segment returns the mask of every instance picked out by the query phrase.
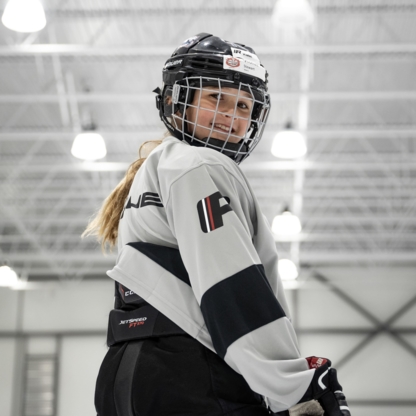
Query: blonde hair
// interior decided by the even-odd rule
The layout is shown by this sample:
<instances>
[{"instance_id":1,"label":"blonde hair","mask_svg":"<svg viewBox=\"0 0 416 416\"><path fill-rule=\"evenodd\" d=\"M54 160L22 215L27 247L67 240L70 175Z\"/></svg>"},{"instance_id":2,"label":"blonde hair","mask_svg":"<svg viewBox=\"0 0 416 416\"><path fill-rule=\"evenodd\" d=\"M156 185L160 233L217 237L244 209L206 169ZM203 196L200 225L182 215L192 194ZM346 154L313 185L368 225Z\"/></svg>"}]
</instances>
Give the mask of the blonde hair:
<instances>
[{"instance_id":1,"label":"blonde hair","mask_svg":"<svg viewBox=\"0 0 416 416\"><path fill-rule=\"evenodd\" d=\"M139 152L139 158L130 165L124 177L104 201L100 209L94 218L89 223L82 235L82 237L93 235L97 236L97 240L101 242L102 251L105 251L107 244L111 250L116 245L118 236L118 227L121 215L123 211L125 202L130 190L132 183L137 172L153 149L162 143L162 140L145 141L140 147ZM165 137L169 135L165 133Z\"/></svg>"}]
</instances>

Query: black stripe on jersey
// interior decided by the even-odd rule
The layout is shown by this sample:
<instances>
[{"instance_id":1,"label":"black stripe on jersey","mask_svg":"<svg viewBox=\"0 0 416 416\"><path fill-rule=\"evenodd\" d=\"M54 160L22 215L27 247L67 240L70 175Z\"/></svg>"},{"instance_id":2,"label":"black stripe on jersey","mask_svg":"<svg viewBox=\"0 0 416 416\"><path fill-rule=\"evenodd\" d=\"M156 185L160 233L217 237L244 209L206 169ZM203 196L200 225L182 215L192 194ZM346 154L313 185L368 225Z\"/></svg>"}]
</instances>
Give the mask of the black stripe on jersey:
<instances>
[{"instance_id":1,"label":"black stripe on jersey","mask_svg":"<svg viewBox=\"0 0 416 416\"><path fill-rule=\"evenodd\" d=\"M265 275L263 265L253 265L218 283L205 292L201 300L201 309L215 349L220 357L224 358L228 348L234 341L258 328L285 316L285 312L276 298Z\"/></svg>"},{"instance_id":2,"label":"black stripe on jersey","mask_svg":"<svg viewBox=\"0 0 416 416\"><path fill-rule=\"evenodd\" d=\"M153 244L149 243L139 242L133 243L128 243L128 245L136 249L167 270L179 279L190 286L191 286L188 274L182 260L179 250L172 248Z\"/></svg>"}]
</instances>

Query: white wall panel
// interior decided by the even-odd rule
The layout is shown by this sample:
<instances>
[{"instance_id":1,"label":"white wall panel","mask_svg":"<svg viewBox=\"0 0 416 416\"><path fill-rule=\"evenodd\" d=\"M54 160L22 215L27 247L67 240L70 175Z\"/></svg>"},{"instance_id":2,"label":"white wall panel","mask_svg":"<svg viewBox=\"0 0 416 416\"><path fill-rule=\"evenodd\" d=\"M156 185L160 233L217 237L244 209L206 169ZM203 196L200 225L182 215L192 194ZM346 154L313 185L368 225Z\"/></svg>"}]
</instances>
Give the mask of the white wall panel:
<instances>
[{"instance_id":1,"label":"white wall panel","mask_svg":"<svg viewBox=\"0 0 416 416\"><path fill-rule=\"evenodd\" d=\"M415 416L415 407L397 407L383 406L385 407L379 406L355 406L350 408L353 416L395 416Z\"/></svg>"},{"instance_id":2,"label":"white wall panel","mask_svg":"<svg viewBox=\"0 0 416 416\"><path fill-rule=\"evenodd\" d=\"M325 328L349 328L347 327L371 328L372 324L351 306L346 303L335 294L320 283L314 283L313 287L302 289L299 290L298 303L299 307L298 314L298 321L299 328L314 328L318 327Z\"/></svg>"},{"instance_id":3,"label":"white wall panel","mask_svg":"<svg viewBox=\"0 0 416 416\"><path fill-rule=\"evenodd\" d=\"M409 335L403 335L402 338L404 339L411 345L416 349L416 334L411 334Z\"/></svg>"},{"instance_id":4,"label":"white wall panel","mask_svg":"<svg viewBox=\"0 0 416 416\"><path fill-rule=\"evenodd\" d=\"M416 305L415 305L411 308L398 319L394 323L393 327L414 327L416 323ZM413 294L416 293L414 290Z\"/></svg>"},{"instance_id":5,"label":"white wall panel","mask_svg":"<svg viewBox=\"0 0 416 416\"><path fill-rule=\"evenodd\" d=\"M338 335L322 334L303 334L298 336L299 343L302 356L312 356L312 355L330 358L335 368L337 363L337 362L356 346L364 339L365 335L337 334Z\"/></svg>"},{"instance_id":6,"label":"white wall panel","mask_svg":"<svg viewBox=\"0 0 416 416\"><path fill-rule=\"evenodd\" d=\"M104 337L66 337L62 339L60 359L59 378L58 407L57 416L92 416L96 414L94 406L94 395L96 378L102 361L107 350Z\"/></svg>"},{"instance_id":7,"label":"white wall panel","mask_svg":"<svg viewBox=\"0 0 416 416\"><path fill-rule=\"evenodd\" d=\"M0 331L12 331L16 329L17 319L18 297L19 292L15 291L11 291L10 289L4 287L0 287Z\"/></svg>"},{"instance_id":8,"label":"white wall panel","mask_svg":"<svg viewBox=\"0 0 416 416\"><path fill-rule=\"evenodd\" d=\"M108 279L108 281L84 281L80 283L64 283L45 286L40 290L33 290L25 293L25 302L23 328L26 331L34 331L63 332L73 330L106 330L109 310L113 308L113 292L114 284L112 280Z\"/></svg>"},{"instance_id":9,"label":"white wall panel","mask_svg":"<svg viewBox=\"0 0 416 416\"><path fill-rule=\"evenodd\" d=\"M323 275L330 278L331 282L380 320L386 320L404 305L408 301L416 295L416 288L415 269L407 267L387 267L383 268L377 267L343 267L338 268L324 268L320 269Z\"/></svg>"},{"instance_id":10,"label":"white wall panel","mask_svg":"<svg viewBox=\"0 0 416 416\"><path fill-rule=\"evenodd\" d=\"M348 396L355 399L364 400L378 399L387 400L414 400L416 397L416 385L414 376L416 373L416 361L412 355L400 346L389 335L380 335L375 339L349 361L342 369L342 377L341 384L348 384Z\"/></svg>"},{"instance_id":11,"label":"white wall panel","mask_svg":"<svg viewBox=\"0 0 416 416\"><path fill-rule=\"evenodd\" d=\"M16 341L13 339L0 339L0 416L15 416L12 411L13 401L14 372L15 352Z\"/></svg>"},{"instance_id":12,"label":"white wall panel","mask_svg":"<svg viewBox=\"0 0 416 416\"><path fill-rule=\"evenodd\" d=\"M35 355L52 355L56 354L57 348L57 338L54 336L49 336L45 337L32 337L28 338L27 347L26 349L28 354Z\"/></svg>"}]
</instances>

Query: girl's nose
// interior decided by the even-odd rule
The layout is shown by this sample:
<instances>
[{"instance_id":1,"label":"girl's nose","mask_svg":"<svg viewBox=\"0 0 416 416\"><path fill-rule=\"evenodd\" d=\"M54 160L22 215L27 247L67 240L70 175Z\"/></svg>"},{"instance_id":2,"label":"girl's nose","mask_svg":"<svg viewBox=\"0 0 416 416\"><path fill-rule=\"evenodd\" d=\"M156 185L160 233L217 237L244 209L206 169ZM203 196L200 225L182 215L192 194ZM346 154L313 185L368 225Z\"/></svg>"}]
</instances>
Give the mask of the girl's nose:
<instances>
[{"instance_id":1,"label":"girl's nose","mask_svg":"<svg viewBox=\"0 0 416 416\"><path fill-rule=\"evenodd\" d=\"M224 104L221 110L220 110L225 116L230 117L234 114L235 108L235 103L232 103L231 100L229 101L224 103Z\"/></svg>"}]
</instances>

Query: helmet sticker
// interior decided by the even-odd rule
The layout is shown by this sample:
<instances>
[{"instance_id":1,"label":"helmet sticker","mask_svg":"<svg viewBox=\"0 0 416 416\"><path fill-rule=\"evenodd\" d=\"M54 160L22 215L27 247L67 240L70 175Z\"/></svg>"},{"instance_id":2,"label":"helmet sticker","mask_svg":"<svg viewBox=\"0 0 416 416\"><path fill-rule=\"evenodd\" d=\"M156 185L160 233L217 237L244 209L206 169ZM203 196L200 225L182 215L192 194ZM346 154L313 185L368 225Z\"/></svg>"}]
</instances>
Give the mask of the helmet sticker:
<instances>
[{"instance_id":1,"label":"helmet sticker","mask_svg":"<svg viewBox=\"0 0 416 416\"><path fill-rule=\"evenodd\" d=\"M242 58L238 58L229 56L223 56L223 68L239 72L248 74L256 77L265 82L265 68L261 66L257 63ZM239 61L239 64L236 64L236 61Z\"/></svg>"},{"instance_id":2,"label":"helmet sticker","mask_svg":"<svg viewBox=\"0 0 416 416\"><path fill-rule=\"evenodd\" d=\"M200 36L194 36L192 37L187 39L177 48L188 46L194 43L199 37Z\"/></svg>"},{"instance_id":3,"label":"helmet sticker","mask_svg":"<svg viewBox=\"0 0 416 416\"><path fill-rule=\"evenodd\" d=\"M179 84L175 84L173 87L172 98L173 103L176 104L177 104L179 100L180 86Z\"/></svg>"},{"instance_id":4,"label":"helmet sticker","mask_svg":"<svg viewBox=\"0 0 416 416\"><path fill-rule=\"evenodd\" d=\"M256 63L259 64L260 62L259 58L254 54L244 50L232 47L231 49L232 51L233 56L236 57L244 59L248 61L251 61Z\"/></svg>"},{"instance_id":5,"label":"helmet sticker","mask_svg":"<svg viewBox=\"0 0 416 416\"><path fill-rule=\"evenodd\" d=\"M188 48L198 42L199 36L197 35L187 39L180 45L176 48L172 55L173 56L176 54L179 49L186 47L188 47Z\"/></svg>"},{"instance_id":6,"label":"helmet sticker","mask_svg":"<svg viewBox=\"0 0 416 416\"><path fill-rule=\"evenodd\" d=\"M226 64L231 67L235 68L240 66L240 61L238 59L231 57L230 57L226 59Z\"/></svg>"}]
</instances>

